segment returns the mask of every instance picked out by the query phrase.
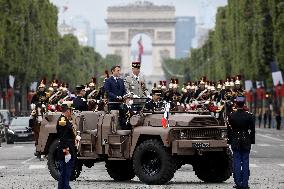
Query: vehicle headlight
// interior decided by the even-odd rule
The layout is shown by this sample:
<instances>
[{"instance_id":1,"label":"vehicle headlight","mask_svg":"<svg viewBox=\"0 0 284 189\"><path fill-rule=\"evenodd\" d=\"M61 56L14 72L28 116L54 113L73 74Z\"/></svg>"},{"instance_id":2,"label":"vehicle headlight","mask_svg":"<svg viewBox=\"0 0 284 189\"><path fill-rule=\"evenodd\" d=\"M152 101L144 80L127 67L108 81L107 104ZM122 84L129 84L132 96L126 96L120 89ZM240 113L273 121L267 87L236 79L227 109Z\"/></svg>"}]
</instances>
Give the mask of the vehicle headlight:
<instances>
[{"instance_id":1,"label":"vehicle headlight","mask_svg":"<svg viewBox=\"0 0 284 189\"><path fill-rule=\"evenodd\" d=\"M10 133L15 134L13 130L10 129L6 130Z\"/></svg>"},{"instance_id":2,"label":"vehicle headlight","mask_svg":"<svg viewBox=\"0 0 284 189\"><path fill-rule=\"evenodd\" d=\"M184 131L180 131L180 139L187 139L186 133Z\"/></svg>"},{"instance_id":3,"label":"vehicle headlight","mask_svg":"<svg viewBox=\"0 0 284 189\"><path fill-rule=\"evenodd\" d=\"M222 130L221 133L221 138L227 138L227 131L226 130Z\"/></svg>"}]
</instances>

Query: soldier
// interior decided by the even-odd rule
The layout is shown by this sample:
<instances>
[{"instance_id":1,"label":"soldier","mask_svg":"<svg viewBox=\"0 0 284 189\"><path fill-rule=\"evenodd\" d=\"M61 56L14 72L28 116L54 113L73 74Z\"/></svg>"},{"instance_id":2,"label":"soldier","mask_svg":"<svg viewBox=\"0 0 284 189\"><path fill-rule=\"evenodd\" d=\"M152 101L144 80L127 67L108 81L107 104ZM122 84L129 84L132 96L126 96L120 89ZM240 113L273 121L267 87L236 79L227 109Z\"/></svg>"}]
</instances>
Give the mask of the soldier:
<instances>
[{"instance_id":1,"label":"soldier","mask_svg":"<svg viewBox=\"0 0 284 189\"><path fill-rule=\"evenodd\" d=\"M208 98L207 89L205 87L206 82L206 78L205 76L203 77L202 78L199 83L199 87L196 91L194 97L195 99L199 101L202 100L206 100Z\"/></svg>"},{"instance_id":2,"label":"soldier","mask_svg":"<svg viewBox=\"0 0 284 189\"><path fill-rule=\"evenodd\" d=\"M158 89L156 85L156 83L154 83L154 88L152 90L152 99L146 103L144 107L144 111L162 111L164 107L164 103L161 100L161 93L162 93L161 89Z\"/></svg>"},{"instance_id":3,"label":"soldier","mask_svg":"<svg viewBox=\"0 0 284 189\"><path fill-rule=\"evenodd\" d=\"M107 98L107 93L105 91L105 86L104 88L105 81L109 78L109 74L108 70L105 70L105 77L103 83L103 84L99 89L98 96L97 94L97 99L99 100L97 108L98 112L99 111L107 110L107 106L106 105L108 97Z\"/></svg>"},{"instance_id":4,"label":"soldier","mask_svg":"<svg viewBox=\"0 0 284 189\"><path fill-rule=\"evenodd\" d=\"M122 104L121 105L119 112L119 119L120 125L123 130L131 130L132 128L131 124L130 123L130 119L135 113L133 105L133 94L129 93L125 95L124 96L124 103Z\"/></svg>"},{"instance_id":5,"label":"soldier","mask_svg":"<svg viewBox=\"0 0 284 189\"><path fill-rule=\"evenodd\" d=\"M239 74L237 77L236 75L235 86L233 91L235 96L244 96L244 94L245 96L244 91L241 84L241 77Z\"/></svg>"},{"instance_id":6,"label":"soldier","mask_svg":"<svg viewBox=\"0 0 284 189\"><path fill-rule=\"evenodd\" d=\"M97 78L93 77L91 82L88 85L88 86L90 90L86 93L88 104L88 110L94 111L95 109L96 111L97 105L97 101L99 97L98 96L99 91L96 88L96 79Z\"/></svg>"},{"instance_id":7,"label":"soldier","mask_svg":"<svg viewBox=\"0 0 284 189\"><path fill-rule=\"evenodd\" d=\"M30 117L29 124L29 128L33 129L35 141L35 146L38 145L38 141L40 129L40 125L43 118L43 114L46 112L46 108L48 100L47 93L45 90L46 84L46 79L43 79L38 87L38 91L36 93L32 98L31 103L31 107L32 111ZM39 156L38 152L35 152L36 157L38 154Z\"/></svg>"},{"instance_id":8,"label":"soldier","mask_svg":"<svg viewBox=\"0 0 284 189\"><path fill-rule=\"evenodd\" d=\"M84 98L86 93L85 90L85 86L83 85L77 85L76 87L77 95L75 99L73 101L73 105L75 110L83 111L87 111L88 109L87 102L88 101Z\"/></svg>"},{"instance_id":9,"label":"soldier","mask_svg":"<svg viewBox=\"0 0 284 189\"><path fill-rule=\"evenodd\" d=\"M124 81L124 83L126 90L127 93L131 93L130 92L134 94L134 97L141 97L143 98L147 96L147 92L145 83L145 79L143 75L140 72L141 63L139 62L132 62L132 74L126 77Z\"/></svg>"},{"instance_id":10,"label":"soldier","mask_svg":"<svg viewBox=\"0 0 284 189\"><path fill-rule=\"evenodd\" d=\"M228 143L230 144L233 151L233 167L234 167L233 171L234 181L236 185L235 188L244 189L248 189L249 171L249 155L251 148L251 144L255 144L255 119L254 115L244 110L245 98L242 96L236 98L237 111L231 113L229 117L228 134Z\"/></svg>"},{"instance_id":11,"label":"soldier","mask_svg":"<svg viewBox=\"0 0 284 189\"><path fill-rule=\"evenodd\" d=\"M58 189L65 189L70 188L69 183L70 178L76 157L76 152L75 141L81 139L76 137L75 130L72 123L72 102L68 101L70 102L64 102L61 107L62 111L62 114L58 119L56 128L59 141L57 157L57 160L59 160L59 168L60 174L58 182Z\"/></svg>"}]
</instances>

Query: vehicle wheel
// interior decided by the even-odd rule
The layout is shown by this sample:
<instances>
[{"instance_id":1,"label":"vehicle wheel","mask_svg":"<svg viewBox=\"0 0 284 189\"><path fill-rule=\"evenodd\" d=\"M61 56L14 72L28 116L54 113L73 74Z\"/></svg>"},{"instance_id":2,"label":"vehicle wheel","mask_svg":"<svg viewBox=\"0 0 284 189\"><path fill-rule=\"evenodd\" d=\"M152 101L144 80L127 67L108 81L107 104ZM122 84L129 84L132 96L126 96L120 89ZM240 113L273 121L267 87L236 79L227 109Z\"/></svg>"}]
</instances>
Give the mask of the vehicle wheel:
<instances>
[{"instance_id":1,"label":"vehicle wheel","mask_svg":"<svg viewBox=\"0 0 284 189\"><path fill-rule=\"evenodd\" d=\"M230 151L229 153L225 152L210 152L208 153L207 153L202 156L198 157L193 165L193 166L195 173L199 179L205 182L214 183L220 183L229 179L232 174L232 154Z\"/></svg>"},{"instance_id":2,"label":"vehicle wheel","mask_svg":"<svg viewBox=\"0 0 284 189\"><path fill-rule=\"evenodd\" d=\"M152 185L153 184L157 185L164 184L170 181L173 177L176 170L176 165L173 161L173 157L171 155L161 142L155 139L151 139L153 140L148 140L141 143L136 149L133 156L133 165L135 173L142 182Z\"/></svg>"},{"instance_id":3,"label":"vehicle wheel","mask_svg":"<svg viewBox=\"0 0 284 189\"><path fill-rule=\"evenodd\" d=\"M48 157L48 161L47 163L49 171L52 177L56 180L58 180L60 175L59 168L59 162L56 158L58 144L59 144L58 140L54 140L50 146L49 149ZM75 160L74 164L74 168L70 179L72 181L77 179L75 178L78 178L82 170L82 165L79 160Z\"/></svg>"},{"instance_id":4,"label":"vehicle wheel","mask_svg":"<svg viewBox=\"0 0 284 189\"><path fill-rule=\"evenodd\" d=\"M7 144L14 144L14 140L12 138L8 137L7 138Z\"/></svg>"},{"instance_id":5,"label":"vehicle wheel","mask_svg":"<svg viewBox=\"0 0 284 189\"><path fill-rule=\"evenodd\" d=\"M127 181L133 179L135 176L133 169L133 165L132 161L128 160L107 160L105 165L108 173L111 178L112 178L116 181Z\"/></svg>"}]
</instances>

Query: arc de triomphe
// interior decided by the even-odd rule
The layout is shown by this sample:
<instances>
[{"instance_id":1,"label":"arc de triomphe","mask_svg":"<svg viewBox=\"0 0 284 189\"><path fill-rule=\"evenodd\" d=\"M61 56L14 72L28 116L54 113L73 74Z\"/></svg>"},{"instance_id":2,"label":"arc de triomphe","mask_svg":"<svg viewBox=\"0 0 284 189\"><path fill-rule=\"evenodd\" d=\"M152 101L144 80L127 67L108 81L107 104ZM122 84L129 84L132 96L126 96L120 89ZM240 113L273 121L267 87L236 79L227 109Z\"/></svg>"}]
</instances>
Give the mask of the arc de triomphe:
<instances>
[{"instance_id":1,"label":"arc de triomphe","mask_svg":"<svg viewBox=\"0 0 284 189\"><path fill-rule=\"evenodd\" d=\"M107 17L106 22L108 26L108 52L111 54L116 54L121 56L122 60L122 72L126 73L131 70L131 40L138 34L146 34L151 38L152 44L152 57L153 71L151 75L151 80L156 81L164 77L164 73L162 67L162 58L175 58L175 6L157 6L152 3L139 1L135 3L124 6L112 6L107 8Z\"/></svg>"}]
</instances>

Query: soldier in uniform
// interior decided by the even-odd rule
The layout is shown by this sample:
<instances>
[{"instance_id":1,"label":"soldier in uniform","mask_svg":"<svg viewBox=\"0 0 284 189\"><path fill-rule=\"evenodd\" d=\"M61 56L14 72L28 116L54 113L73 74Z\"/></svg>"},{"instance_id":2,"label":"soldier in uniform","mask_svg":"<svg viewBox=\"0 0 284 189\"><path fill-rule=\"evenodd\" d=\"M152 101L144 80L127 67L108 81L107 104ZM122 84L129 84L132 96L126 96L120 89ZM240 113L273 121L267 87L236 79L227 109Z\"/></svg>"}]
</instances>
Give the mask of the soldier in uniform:
<instances>
[{"instance_id":1,"label":"soldier in uniform","mask_svg":"<svg viewBox=\"0 0 284 189\"><path fill-rule=\"evenodd\" d=\"M86 93L85 88L85 86L83 85L77 85L76 87L77 95L75 99L73 101L73 105L75 110L83 111L87 111L88 109L87 100L84 98Z\"/></svg>"},{"instance_id":2,"label":"soldier in uniform","mask_svg":"<svg viewBox=\"0 0 284 189\"><path fill-rule=\"evenodd\" d=\"M249 156L251 148L251 144L255 144L255 119L254 115L244 110L245 98L242 96L236 98L237 111L231 113L229 117L228 134L228 143L230 144L233 151L233 167L234 167L233 171L234 181L236 185L235 188L241 189L245 189L249 188L248 183L250 171L249 170Z\"/></svg>"},{"instance_id":3,"label":"soldier in uniform","mask_svg":"<svg viewBox=\"0 0 284 189\"><path fill-rule=\"evenodd\" d=\"M46 85L46 79L43 79L38 87L38 91L36 93L32 98L31 103L31 107L32 111L30 117L29 124L29 128L31 128L33 130L35 139L35 146L38 145L38 141L40 129L40 125L42 121L43 117L43 115L46 111L46 107L48 102L48 95L45 89ZM36 151L35 153L36 157L38 154Z\"/></svg>"},{"instance_id":4,"label":"soldier in uniform","mask_svg":"<svg viewBox=\"0 0 284 189\"><path fill-rule=\"evenodd\" d=\"M199 87L196 91L194 95L194 98L199 101L202 100L207 100L208 96L207 93L207 89L205 87L206 81L206 77L204 77L200 80L199 85Z\"/></svg>"},{"instance_id":5,"label":"soldier in uniform","mask_svg":"<svg viewBox=\"0 0 284 189\"><path fill-rule=\"evenodd\" d=\"M237 77L236 75L235 86L233 91L235 96L244 96L244 94L245 96L244 91L241 84L241 77L239 74Z\"/></svg>"},{"instance_id":6,"label":"soldier in uniform","mask_svg":"<svg viewBox=\"0 0 284 189\"><path fill-rule=\"evenodd\" d=\"M134 97L141 97L143 98L147 96L147 92L145 83L145 79L144 77L140 72L141 62L137 61L138 62L132 62L132 74L126 77L125 78L124 83L126 90L127 93L133 93L134 95Z\"/></svg>"},{"instance_id":7,"label":"soldier in uniform","mask_svg":"<svg viewBox=\"0 0 284 189\"><path fill-rule=\"evenodd\" d=\"M97 96L97 100L99 100L97 108L98 111L102 111L106 109L107 110L106 106L107 98L108 100L107 94L105 90L105 89L104 85L106 80L109 78L109 74L108 70L105 70L105 77L103 83L103 84L99 89Z\"/></svg>"},{"instance_id":8,"label":"soldier in uniform","mask_svg":"<svg viewBox=\"0 0 284 189\"><path fill-rule=\"evenodd\" d=\"M97 107L98 93L99 92L96 88L96 79L97 78L93 77L91 82L88 85L88 86L90 90L86 93L88 104L88 110L95 111Z\"/></svg>"},{"instance_id":9,"label":"soldier in uniform","mask_svg":"<svg viewBox=\"0 0 284 189\"><path fill-rule=\"evenodd\" d=\"M123 96L124 100L124 101L121 105L119 112L119 120L121 128L125 130L131 130L132 128L131 124L130 123L130 119L135 113L133 105L133 94L129 93Z\"/></svg>"},{"instance_id":10,"label":"soldier in uniform","mask_svg":"<svg viewBox=\"0 0 284 189\"><path fill-rule=\"evenodd\" d=\"M72 123L72 100L71 103L70 102L64 102L61 107L62 111L62 114L58 119L56 128L58 137L59 137L59 143L57 155L57 160L59 160L59 170L60 174L58 182L58 189L65 189L70 188L69 183L71 175L73 170L74 164L76 157L76 152L75 141L80 139L76 137L75 130Z\"/></svg>"},{"instance_id":11,"label":"soldier in uniform","mask_svg":"<svg viewBox=\"0 0 284 189\"><path fill-rule=\"evenodd\" d=\"M156 83L154 83L154 88L152 90L152 99L146 103L144 107L144 111L162 111L164 108L164 104L161 100L161 96L162 92L160 88L159 90L156 85Z\"/></svg>"}]
</instances>

